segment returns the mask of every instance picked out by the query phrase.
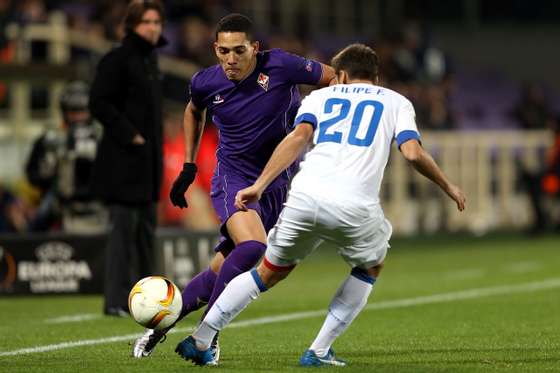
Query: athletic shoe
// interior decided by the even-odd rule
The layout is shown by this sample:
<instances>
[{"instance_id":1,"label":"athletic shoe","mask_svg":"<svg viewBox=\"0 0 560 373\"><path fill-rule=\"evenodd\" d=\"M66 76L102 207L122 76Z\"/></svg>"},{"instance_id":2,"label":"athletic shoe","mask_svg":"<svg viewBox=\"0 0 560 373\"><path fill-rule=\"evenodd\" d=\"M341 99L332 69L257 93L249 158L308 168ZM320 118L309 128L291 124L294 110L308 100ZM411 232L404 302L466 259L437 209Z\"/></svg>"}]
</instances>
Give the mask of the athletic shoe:
<instances>
[{"instance_id":1,"label":"athletic shoe","mask_svg":"<svg viewBox=\"0 0 560 373\"><path fill-rule=\"evenodd\" d=\"M305 367L320 366L330 365L337 366L345 366L347 365L346 361L342 360L336 358L335 354L332 348L331 348L324 357L320 357L316 355L316 353L312 350L306 350L300 360L300 365Z\"/></svg>"},{"instance_id":2,"label":"athletic shoe","mask_svg":"<svg viewBox=\"0 0 560 373\"><path fill-rule=\"evenodd\" d=\"M167 330L161 330L159 331L151 329L146 329L144 334L135 341L133 347L132 356L136 358L141 358L148 357L152 353L156 346L158 342L163 343L166 338L166 334Z\"/></svg>"},{"instance_id":3,"label":"athletic shoe","mask_svg":"<svg viewBox=\"0 0 560 373\"><path fill-rule=\"evenodd\" d=\"M215 360L209 347L207 350L202 351L197 349L195 340L192 336L188 336L188 337L179 343L174 351L184 359L193 361L196 365L207 366L218 365L217 361Z\"/></svg>"},{"instance_id":4,"label":"athletic shoe","mask_svg":"<svg viewBox=\"0 0 560 373\"><path fill-rule=\"evenodd\" d=\"M219 336L219 332L217 333L216 333L212 341L210 348L210 350L215 361L217 363L219 362L220 356Z\"/></svg>"}]
</instances>

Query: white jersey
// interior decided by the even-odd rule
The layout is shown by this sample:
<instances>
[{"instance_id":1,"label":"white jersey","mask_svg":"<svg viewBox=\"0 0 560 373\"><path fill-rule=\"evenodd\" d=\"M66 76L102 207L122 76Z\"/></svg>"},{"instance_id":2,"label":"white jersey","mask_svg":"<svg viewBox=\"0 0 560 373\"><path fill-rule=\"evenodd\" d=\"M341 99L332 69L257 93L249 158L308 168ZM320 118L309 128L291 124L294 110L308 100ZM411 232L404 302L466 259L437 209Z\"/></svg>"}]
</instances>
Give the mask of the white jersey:
<instances>
[{"instance_id":1,"label":"white jersey","mask_svg":"<svg viewBox=\"0 0 560 373\"><path fill-rule=\"evenodd\" d=\"M403 96L389 89L364 83L340 84L316 90L304 99L294 122L294 126L304 122L311 123L314 127L313 148L307 153L298 173L292 183L291 190L327 199L348 200L359 200L367 204L378 204L380 187L383 175L388 159L393 139L400 145L407 140L420 138L415 121L415 113L412 104Z\"/></svg>"}]
</instances>

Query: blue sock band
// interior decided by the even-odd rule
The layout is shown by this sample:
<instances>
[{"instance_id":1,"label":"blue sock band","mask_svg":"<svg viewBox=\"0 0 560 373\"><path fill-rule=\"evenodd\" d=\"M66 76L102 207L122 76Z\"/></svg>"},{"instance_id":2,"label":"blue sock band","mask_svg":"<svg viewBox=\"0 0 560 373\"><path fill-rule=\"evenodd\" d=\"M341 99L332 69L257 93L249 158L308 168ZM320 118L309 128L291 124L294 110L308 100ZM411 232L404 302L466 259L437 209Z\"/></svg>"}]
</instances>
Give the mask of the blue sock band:
<instances>
[{"instance_id":1,"label":"blue sock band","mask_svg":"<svg viewBox=\"0 0 560 373\"><path fill-rule=\"evenodd\" d=\"M368 274L366 270L362 269L363 268L354 267L351 271L351 275L358 279L363 281L372 285L375 283L376 279Z\"/></svg>"},{"instance_id":2,"label":"blue sock band","mask_svg":"<svg viewBox=\"0 0 560 373\"><path fill-rule=\"evenodd\" d=\"M268 289L264 284L257 271L256 268L253 268L250 272L252 276L260 291L263 292L267 291Z\"/></svg>"}]
</instances>

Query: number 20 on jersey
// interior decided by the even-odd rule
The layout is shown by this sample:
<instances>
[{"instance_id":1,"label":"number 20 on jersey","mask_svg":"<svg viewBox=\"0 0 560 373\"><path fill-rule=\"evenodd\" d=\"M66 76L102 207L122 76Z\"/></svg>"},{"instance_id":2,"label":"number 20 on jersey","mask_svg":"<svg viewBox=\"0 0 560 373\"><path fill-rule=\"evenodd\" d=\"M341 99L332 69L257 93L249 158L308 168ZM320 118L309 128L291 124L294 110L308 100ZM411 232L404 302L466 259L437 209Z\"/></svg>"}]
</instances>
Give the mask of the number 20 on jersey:
<instances>
[{"instance_id":1,"label":"number 20 on jersey","mask_svg":"<svg viewBox=\"0 0 560 373\"><path fill-rule=\"evenodd\" d=\"M351 122L351 126L347 142L351 145L367 147L371 145L378 127L383 111L384 107L381 102L373 100L365 100L358 103L355 108ZM339 98L330 98L325 102L324 113L327 114L332 113L335 106L340 105L340 110L339 114L332 118L326 120L319 123L319 131L317 140L317 144L324 142L342 143L342 139L343 133L338 131L329 130L330 127L343 120L349 115L352 104L350 100ZM362 124L364 112L369 105L373 108L373 114L369 123ZM367 125L367 132L363 138L358 138L358 133L361 125Z\"/></svg>"}]
</instances>

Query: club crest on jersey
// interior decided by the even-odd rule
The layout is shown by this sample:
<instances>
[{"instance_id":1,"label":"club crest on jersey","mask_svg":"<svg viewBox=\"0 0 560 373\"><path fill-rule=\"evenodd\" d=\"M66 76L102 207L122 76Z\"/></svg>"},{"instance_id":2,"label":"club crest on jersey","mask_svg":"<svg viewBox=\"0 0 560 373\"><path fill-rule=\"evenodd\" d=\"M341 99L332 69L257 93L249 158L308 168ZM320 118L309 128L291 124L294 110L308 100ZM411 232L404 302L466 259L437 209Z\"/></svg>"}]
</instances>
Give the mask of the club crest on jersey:
<instances>
[{"instance_id":1,"label":"club crest on jersey","mask_svg":"<svg viewBox=\"0 0 560 373\"><path fill-rule=\"evenodd\" d=\"M260 73L257 79L257 83L266 91L268 90L269 80L269 76L266 75L262 73Z\"/></svg>"},{"instance_id":2,"label":"club crest on jersey","mask_svg":"<svg viewBox=\"0 0 560 373\"><path fill-rule=\"evenodd\" d=\"M218 94L214 96L214 99L213 104L219 104L225 101L224 100L219 94Z\"/></svg>"}]
</instances>

